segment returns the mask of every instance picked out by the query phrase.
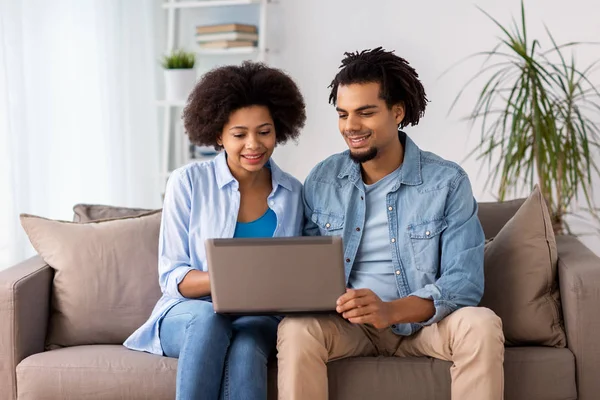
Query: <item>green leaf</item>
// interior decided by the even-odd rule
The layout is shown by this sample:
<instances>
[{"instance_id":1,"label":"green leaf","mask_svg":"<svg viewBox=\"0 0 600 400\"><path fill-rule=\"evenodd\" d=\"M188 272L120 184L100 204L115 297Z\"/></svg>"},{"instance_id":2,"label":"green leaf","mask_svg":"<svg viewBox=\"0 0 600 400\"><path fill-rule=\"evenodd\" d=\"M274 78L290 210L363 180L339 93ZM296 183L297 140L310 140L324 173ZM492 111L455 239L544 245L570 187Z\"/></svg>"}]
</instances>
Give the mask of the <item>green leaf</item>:
<instances>
[{"instance_id":1,"label":"green leaf","mask_svg":"<svg viewBox=\"0 0 600 400\"><path fill-rule=\"evenodd\" d=\"M190 52L186 52L180 49L181 50L175 50L170 54L162 57L161 62L163 68L168 69L190 69L194 67L195 63L195 54Z\"/></svg>"}]
</instances>

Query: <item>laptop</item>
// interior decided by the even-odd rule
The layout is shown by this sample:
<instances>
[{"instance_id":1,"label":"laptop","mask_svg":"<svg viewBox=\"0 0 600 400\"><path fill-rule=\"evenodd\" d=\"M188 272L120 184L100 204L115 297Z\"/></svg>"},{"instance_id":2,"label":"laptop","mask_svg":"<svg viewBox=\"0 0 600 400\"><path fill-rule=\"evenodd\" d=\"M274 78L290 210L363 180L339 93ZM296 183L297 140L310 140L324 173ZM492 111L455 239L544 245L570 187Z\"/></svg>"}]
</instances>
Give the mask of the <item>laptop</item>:
<instances>
[{"instance_id":1,"label":"laptop","mask_svg":"<svg viewBox=\"0 0 600 400\"><path fill-rule=\"evenodd\" d=\"M231 314L252 315L335 312L336 301L345 291L345 282L342 237L311 237L207 239L205 243L213 304L215 312Z\"/></svg>"}]
</instances>

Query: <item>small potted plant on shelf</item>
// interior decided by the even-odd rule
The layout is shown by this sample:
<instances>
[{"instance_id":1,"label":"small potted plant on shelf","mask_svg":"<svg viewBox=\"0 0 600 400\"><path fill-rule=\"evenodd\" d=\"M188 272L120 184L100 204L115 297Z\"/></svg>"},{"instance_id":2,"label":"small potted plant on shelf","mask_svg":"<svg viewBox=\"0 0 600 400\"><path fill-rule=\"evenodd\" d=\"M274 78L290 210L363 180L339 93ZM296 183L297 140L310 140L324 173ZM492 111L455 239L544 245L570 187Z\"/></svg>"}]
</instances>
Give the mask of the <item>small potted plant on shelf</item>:
<instances>
[{"instance_id":1,"label":"small potted plant on shelf","mask_svg":"<svg viewBox=\"0 0 600 400\"><path fill-rule=\"evenodd\" d=\"M194 69L195 61L195 54L181 50L175 50L170 54L163 57L162 64L165 74L165 97L167 101L179 101L186 100L189 94L193 88L196 80L196 70Z\"/></svg>"}]
</instances>

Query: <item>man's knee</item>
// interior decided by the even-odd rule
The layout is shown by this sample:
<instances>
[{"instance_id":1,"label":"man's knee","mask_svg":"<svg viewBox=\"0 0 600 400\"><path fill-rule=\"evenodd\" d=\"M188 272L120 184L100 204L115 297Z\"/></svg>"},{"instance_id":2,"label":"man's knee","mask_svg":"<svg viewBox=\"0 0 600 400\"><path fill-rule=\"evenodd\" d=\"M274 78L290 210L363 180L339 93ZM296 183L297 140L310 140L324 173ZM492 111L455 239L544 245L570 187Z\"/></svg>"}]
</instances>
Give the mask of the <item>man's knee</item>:
<instances>
[{"instance_id":1,"label":"man's knee","mask_svg":"<svg viewBox=\"0 0 600 400\"><path fill-rule=\"evenodd\" d=\"M504 337L502 329L502 321L492 310L482 307L466 307L456 311L454 317L454 326L455 332L459 333L463 338L467 339L466 342L475 345L476 343L483 344L488 344L500 346L504 346Z\"/></svg>"}]
</instances>

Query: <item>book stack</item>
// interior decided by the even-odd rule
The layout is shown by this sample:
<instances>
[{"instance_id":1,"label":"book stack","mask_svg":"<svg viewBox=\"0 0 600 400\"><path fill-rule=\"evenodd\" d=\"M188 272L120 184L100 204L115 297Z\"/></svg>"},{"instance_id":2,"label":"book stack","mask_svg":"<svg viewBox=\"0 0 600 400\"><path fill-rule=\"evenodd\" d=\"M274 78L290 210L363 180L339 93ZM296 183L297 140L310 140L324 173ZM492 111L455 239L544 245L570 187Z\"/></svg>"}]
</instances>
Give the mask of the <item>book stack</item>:
<instances>
[{"instance_id":1,"label":"book stack","mask_svg":"<svg viewBox=\"0 0 600 400\"><path fill-rule=\"evenodd\" d=\"M224 49L244 47L255 47L258 39L257 27L253 25L237 24L220 24L222 25L200 26L196 26L196 40L201 49Z\"/></svg>"}]
</instances>

